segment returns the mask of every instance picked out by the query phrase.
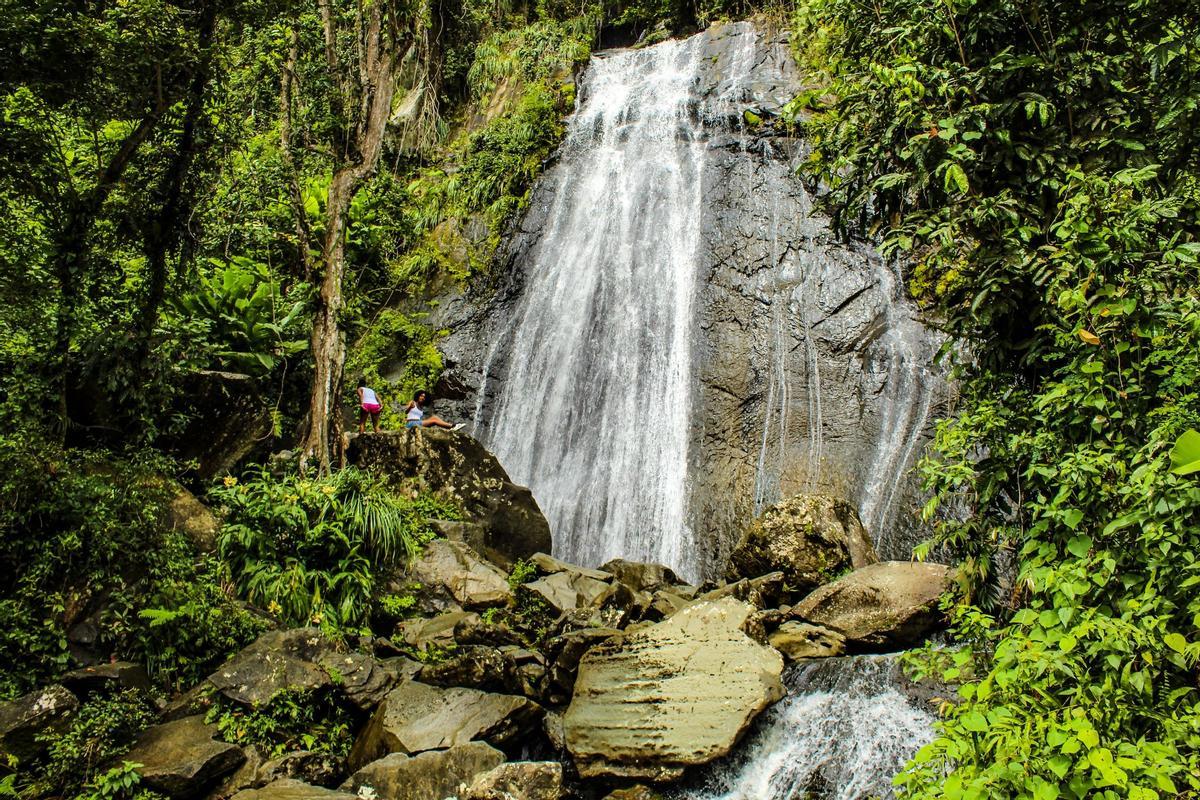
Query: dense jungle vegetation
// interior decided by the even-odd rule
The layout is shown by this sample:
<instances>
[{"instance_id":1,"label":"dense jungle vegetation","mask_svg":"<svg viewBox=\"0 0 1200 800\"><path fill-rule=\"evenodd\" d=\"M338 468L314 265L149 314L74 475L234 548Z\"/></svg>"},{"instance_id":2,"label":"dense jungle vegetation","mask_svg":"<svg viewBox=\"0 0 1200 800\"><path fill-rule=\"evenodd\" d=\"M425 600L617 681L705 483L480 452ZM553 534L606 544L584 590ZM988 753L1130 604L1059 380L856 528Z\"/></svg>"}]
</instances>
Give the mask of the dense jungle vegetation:
<instances>
[{"instance_id":1,"label":"dense jungle vegetation","mask_svg":"<svg viewBox=\"0 0 1200 800\"><path fill-rule=\"evenodd\" d=\"M971 645L947 669L947 677L967 681L936 742L921 753L900 786L914 797L1142 798L1192 796L1200 787L1200 698L1196 667L1200 652L1200 492L1195 428L1200 427L1200 181L1200 16L1191 2L1051 3L998 0L935 3L817 0L799 14L800 41L818 89L795 100L796 111L811 110L812 173L830 186L827 202L845 231L878 236L887 252L912 263L911 291L964 346L955 352L962 395L954 417L943 422L923 469L932 497L925 513L938 524L933 542L964 559L967 603L956 609L957 634Z\"/></svg>"},{"instance_id":2,"label":"dense jungle vegetation","mask_svg":"<svg viewBox=\"0 0 1200 800\"><path fill-rule=\"evenodd\" d=\"M14 697L72 665L68 629L87 621L96 650L146 664L160 690L185 689L265 628L268 617L352 634L370 615L374 575L432 535L425 520L456 514L431 497L388 494L331 465L340 416L359 375L397 396L435 382L442 368L427 303L447 286L489 280L498 242L557 141L574 95L572 75L602 38L660 37L765 10L738 2L430 0L362 4L337 0L0 0L0 573L11 577L0 590L0 698ZM910 266L910 292L950 334L961 398L923 463L935 536L926 547L962 560L962 601L951 609L962 651L930 653L929 666L964 684L937 737L897 781L905 796L959 798L1173 798L1200 791L1200 317L1200 12L1185 0L1055 3L1038 0L811 0L770 14L789 27L810 88L792 102L792 122L814 145L805 169L844 236L869 238ZM193 421L196 374L248 374L244 388L272 406L271 429L250 460L289 445L311 461L310 477L276 476L264 467L213 484L178 447ZM0 765L0 796L133 797L128 772L98 773L154 716L143 699L119 695L91 700L33 777ZM216 554L202 556L163 520L177 480L229 511ZM299 703L288 720L255 720L263 741L278 741L315 722Z\"/></svg>"}]
</instances>

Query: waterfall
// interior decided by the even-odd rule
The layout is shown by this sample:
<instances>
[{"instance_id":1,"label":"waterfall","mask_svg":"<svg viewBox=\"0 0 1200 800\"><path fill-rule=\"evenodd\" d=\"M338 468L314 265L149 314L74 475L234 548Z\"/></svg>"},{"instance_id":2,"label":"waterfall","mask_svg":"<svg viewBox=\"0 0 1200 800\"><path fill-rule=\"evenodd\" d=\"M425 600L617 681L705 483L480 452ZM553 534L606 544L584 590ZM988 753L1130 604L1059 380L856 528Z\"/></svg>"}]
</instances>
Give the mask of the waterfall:
<instances>
[{"instance_id":1,"label":"waterfall","mask_svg":"<svg viewBox=\"0 0 1200 800\"><path fill-rule=\"evenodd\" d=\"M511 283L487 316L489 324L459 335L453 360L476 365L478 379L470 408L476 435L496 454L515 482L529 486L552 527L555 556L593 567L615 557L664 563L691 581L718 574L743 525L767 506L798 492L831 493L855 502L882 556L905 558L913 539L915 486L910 470L927 435L943 383L929 367L936 343L904 296L902 279L866 245L840 242L793 171L806 156L803 144L755 121L776 114L799 85L786 40L736 22L648 48L597 53L581 78L578 102L555 162L541 178L511 244Z\"/></svg>"},{"instance_id":2,"label":"waterfall","mask_svg":"<svg viewBox=\"0 0 1200 800\"><path fill-rule=\"evenodd\" d=\"M789 696L766 713L733 756L706 768L690 787L679 794L677 800L796 800L812 797L849 800L892 797L891 780L920 747L932 740L934 718L900 690L896 656L858 656L827 659L796 665L788 675Z\"/></svg>"},{"instance_id":3,"label":"waterfall","mask_svg":"<svg viewBox=\"0 0 1200 800\"><path fill-rule=\"evenodd\" d=\"M686 575L694 575L694 549L687 523L687 463L691 402L691 347L705 145L693 93L702 48L695 37L636 51L620 51L594 58L584 78L580 104L570 120L546 222L525 263L527 282L511 331L510 360L495 410L482 435L516 481L529 485L555 532L555 554L576 563L595 565L617 556L667 564Z\"/></svg>"}]
</instances>

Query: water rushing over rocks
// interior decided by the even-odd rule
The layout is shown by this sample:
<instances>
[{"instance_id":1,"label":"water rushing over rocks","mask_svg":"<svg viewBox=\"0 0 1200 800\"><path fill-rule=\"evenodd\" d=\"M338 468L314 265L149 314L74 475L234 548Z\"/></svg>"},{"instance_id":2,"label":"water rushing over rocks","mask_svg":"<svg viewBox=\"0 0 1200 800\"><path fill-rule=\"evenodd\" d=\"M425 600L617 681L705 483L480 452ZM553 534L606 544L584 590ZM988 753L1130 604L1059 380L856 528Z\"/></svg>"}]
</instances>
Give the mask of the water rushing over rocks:
<instances>
[{"instance_id":1,"label":"water rushing over rocks","mask_svg":"<svg viewBox=\"0 0 1200 800\"><path fill-rule=\"evenodd\" d=\"M620 52L595 59L584 82L584 99L570 122L559 183L539 241L528 256L528 283L515 318L511 344L512 361L487 432L488 441L515 478L532 486L556 533L556 554L576 563L598 564L617 555L660 562L691 574L693 548L686 518L687 437L691 412L690 365L705 143L694 119L694 90L701 48L698 38L642 50Z\"/></svg>"},{"instance_id":2,"label":"water rushing over rocks","mask_svg":"<svg viewBox=\"0 0 1200 800\"><path fill-rule=\"evenodd\" d=\"M933 717L902 692L896 656L861 656L826 659L796 666L787 676L790 696L763 715L737 755L708 767L693 787L677 795L677 800L789 800L811 797L851 800L892 797L891 780L919 748L933 739Z\"/></svg>"},{"instance_id":3,"label":"water rushing over rocks","mask_svg":"<svg viewBox=\"0 0 1200 800\"><path fill-rule=\"evenodd\" d=\"M644 49L602 53L594 58L581 79L580 99L556 162L540 180L517 230L505 244L506 284L490 299L446 302L430 322L455 331L444 343L448 380L464 399L451 413L474 413L475 433L495 452L516 482L528 485L551 523L556 556L592 567L614 557L665 563L690 580L720 574L743 526L766 506L802 491L843 496L856 506L883 558L906 558L917 533L917 485L910 472L945 394L945 384L931 364L940 341L919 323L902 293L902 277L867 246L839 241L794 172L805 146L768 122L799 87L786 39L739 22Z\"/></svg>"}]
</instances>

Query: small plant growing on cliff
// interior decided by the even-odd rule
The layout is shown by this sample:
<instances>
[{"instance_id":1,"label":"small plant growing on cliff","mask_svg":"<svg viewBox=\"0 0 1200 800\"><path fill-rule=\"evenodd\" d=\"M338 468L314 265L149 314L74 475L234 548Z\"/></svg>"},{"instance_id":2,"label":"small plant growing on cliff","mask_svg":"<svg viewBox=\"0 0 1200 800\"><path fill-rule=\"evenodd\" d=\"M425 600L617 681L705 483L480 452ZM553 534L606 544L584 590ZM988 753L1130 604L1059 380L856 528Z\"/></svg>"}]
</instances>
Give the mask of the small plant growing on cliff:
<instances>
[{"instance_id":1,"label":"small plant growing on cliff","mask_svg":"<svg viewBox=\"0 0 1200 800\"><path fill-rule=\"evenodd\" d=\"M515 591L517 587L533 580L537 576L537 571L535 565L524 559L520 559L514 564L510 573L507 579L510 589Z\"/></svg>"},{"instance_id":2,"label":"small plant growing on cliff","mask_svg":"<svg viewBox=\"0 0 1200 800\"><path fill-rule=\"evenodd\" d=\"M336 629L362 626L376 582L376 573L413 558L421 544L436 535L427 521L432 518L453 519L460 516L458 510L429 497L408 498L391 493L364 473L349 467L326 478L309 480L294 476L276 478L264 469L244 480L226 479L209 492L223 507L227 518L218 538L219 551L230 579L244 599L263 606L273 602L280 616L291 625L316 624Z\"/></svg>"}]
</instances>

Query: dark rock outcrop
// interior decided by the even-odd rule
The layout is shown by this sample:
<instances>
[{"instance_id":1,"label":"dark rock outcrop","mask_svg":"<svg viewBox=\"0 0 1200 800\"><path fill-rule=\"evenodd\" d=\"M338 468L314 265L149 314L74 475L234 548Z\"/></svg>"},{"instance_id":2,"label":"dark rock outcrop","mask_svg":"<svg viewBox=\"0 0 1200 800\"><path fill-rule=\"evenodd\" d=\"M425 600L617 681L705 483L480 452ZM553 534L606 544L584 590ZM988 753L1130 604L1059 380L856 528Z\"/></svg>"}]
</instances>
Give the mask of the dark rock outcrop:
<instances>
[{"instance_id":1,"label":"dark rock outcrop","mask_svg":"<svg viewBox=\"0 0 1200 800\"><path fill-rule=\"evenodd\" d=\"M108 663L89 666L68 672L60 677L59 682L81 698L96 692L130 689L146 692L151 691L151 683L144 667L125 661L117 661Z\"/></svg>"},{"instance_id":2,"label":"dark rock outcrop","mask_svg":"<svg viewBox=\"0 0 1200 800\"><path fill-rule=\"evenodd\" d=\"M240 747L217 740L217 726L206 724L201 716L192 716L152 727L141 736L133 748L124 756L124 760L143 765L137 769L144 785L178 800L183 800L201 795L222 777L232 772L242 764L246 757Z\"/></svg>"},{"instance_id":3,"label":"dark rock outcrop","mask_svg":"<svg viewBox=\"0 0 1200 800\"><path fill-rule=\"evenodd\" d=\"M79 707L79 702L76 696L63 686L53 685L27 694L8 702L0 704L0 755L10 755L21 760L33 758L47 749L48 742L39 738L63 730Z\"/></svg>"},{"instance_id":4,"label":"dark rock outcrop","mask_svg":"<svg viewBox=\"0 0 1200 800\"><path fill-rule=\"evenodd\" d=\"M229 471L257 445L270 437L273 429L269 403L260 396L256 380L246 374L201 370L186 374L179 394L180 406L176 411L189 421L182 430L159 441L177 456L181 462L196 461L198 478L207 479Z\"/></svg>"},{"instance_id":5,"label":"dark rock outcrop","mask_svg":"<svg viewBox=\"0 0 1200 800\"><path fill-rule=\"evenodd\" d=\"M514 484L496 458L471 436L463 433L424 428L391 432L361 434L352 438L347 451L350 462L395 482L414 481L428 490L459 504L474 522L483 529L481 554L507 568L515 561L552 548L549 525L528 489Z\"/></svg>"}]
</instances>

